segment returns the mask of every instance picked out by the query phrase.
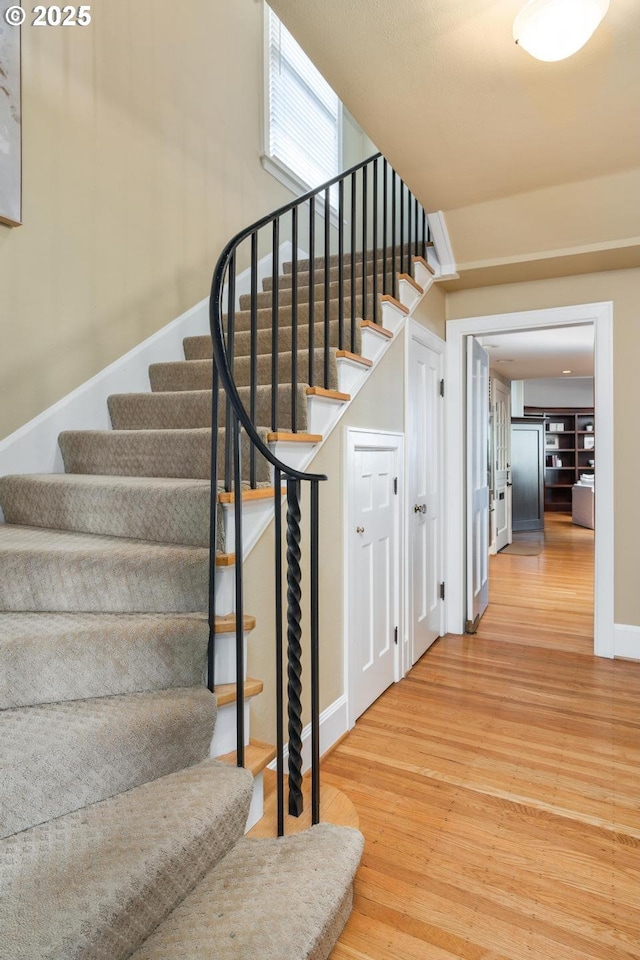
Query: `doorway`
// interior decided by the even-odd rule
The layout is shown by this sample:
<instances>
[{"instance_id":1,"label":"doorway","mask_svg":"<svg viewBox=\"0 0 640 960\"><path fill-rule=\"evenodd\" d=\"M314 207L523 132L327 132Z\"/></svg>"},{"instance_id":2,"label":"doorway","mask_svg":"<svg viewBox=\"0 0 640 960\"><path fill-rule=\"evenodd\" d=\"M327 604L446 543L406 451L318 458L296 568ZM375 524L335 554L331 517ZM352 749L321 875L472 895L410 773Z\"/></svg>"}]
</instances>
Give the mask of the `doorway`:
<instances>
[{"instance_id":1,"label":"doorway","mask_svg":"<svg viewBox=\"0 0 640 960\"><path fill-rule=\"evenodd\" d=\"M447 516L448 542L447 581L451 586L448 597L448 623L450 632L462 633L465 620L465 607L467 515L465 508L466 485L464 481L465 449L464 419L466 411L464 383L466 340L470 337L530 330L542 330L564 326L593 325L595 366L594 391L600 426L598 458L598 494L595 510L596 535L595 550L595 582L594 651L598 656L612 657L614 653L613 580L613 406L612 402L613 368L612 335L613 323L612 304L607 302L552 309L447 321L447 434L449 441L447 451L448 492L451 506Z\"/></svg>"},{"instance_id":2,"label":"doorway","mask_svg":"<svg viewBox=\"0 0 640 960\"><path fill-rule=\"evenodd\" d=\"M347 428L346 432L345 599L346 656L345 669L347 678L349 727L401 675L400 642L404 634L401 602L403 573L402 498L404 443L403 435Z\"/></svg>"}]
</instances>

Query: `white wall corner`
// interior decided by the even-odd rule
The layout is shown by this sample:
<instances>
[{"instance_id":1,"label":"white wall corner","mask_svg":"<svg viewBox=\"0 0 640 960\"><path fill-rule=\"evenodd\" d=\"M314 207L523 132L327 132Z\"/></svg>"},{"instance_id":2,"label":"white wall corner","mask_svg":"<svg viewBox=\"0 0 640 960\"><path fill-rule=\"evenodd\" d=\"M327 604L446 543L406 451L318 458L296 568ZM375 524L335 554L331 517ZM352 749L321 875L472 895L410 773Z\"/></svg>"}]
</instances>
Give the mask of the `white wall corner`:
<instances>
[{"instance_id":1,"label":"white wall corner","mask_svg":"<svg viewBox=\"0 0 640 960\"><path fill-rule=\"evenodd\" d=\"M618 657L637 660L640 660L640 626L621 624L614 624L614 657Z\"/></svg>"},{"instance_id":2,"label":"white wall corner","mask_svg":"<svg viewBox=\"0 0 640 960\"><path fill-rule=\"evenodd\" d=\"M457 266L447 228L443 211L438 211L427 215L429 225L439 266L439 272L435 279L452 279L458 277Z\"/></svg>"}]
</instances>

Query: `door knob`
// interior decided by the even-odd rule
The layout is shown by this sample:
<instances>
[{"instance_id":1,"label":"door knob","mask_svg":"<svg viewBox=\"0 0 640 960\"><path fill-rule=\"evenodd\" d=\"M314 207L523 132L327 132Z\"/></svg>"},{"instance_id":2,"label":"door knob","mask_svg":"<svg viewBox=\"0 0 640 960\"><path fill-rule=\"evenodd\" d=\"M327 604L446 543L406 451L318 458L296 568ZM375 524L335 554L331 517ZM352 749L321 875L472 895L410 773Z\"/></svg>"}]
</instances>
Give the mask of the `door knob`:
<instances>
[{"instance_id":1,"label":"door knob","mask_svg":"<svg viewBox=\"0 0 640 960\"><path fill-rule=\"evenodd\" d=\"M415 504L413 509L415 514L426 514L426 510L427 508L425 503L421 504Z\"/></svg>"},{"instance_id":2,"label":"door knob","mask_svg":"<svg viewBox=\"0 0 640 960\"><path fill-rule=\"evenodd\" d=\"M359 535L360 534L364 533L365 529L363 526L358 526L356 527L356 531Z\"/></svg>"}]
</instances>

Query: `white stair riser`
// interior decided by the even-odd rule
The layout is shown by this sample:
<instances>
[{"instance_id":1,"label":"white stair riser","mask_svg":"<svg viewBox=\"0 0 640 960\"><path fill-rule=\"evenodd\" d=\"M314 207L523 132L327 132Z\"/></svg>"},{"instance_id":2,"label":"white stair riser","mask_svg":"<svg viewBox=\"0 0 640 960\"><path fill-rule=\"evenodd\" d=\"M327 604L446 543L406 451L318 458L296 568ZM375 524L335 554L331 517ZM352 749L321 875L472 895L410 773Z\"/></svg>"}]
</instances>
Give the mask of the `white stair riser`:
<instances>
[{"instance_id":1,"label":"white stair riser","mask_svg":"<svg viewBox=\"0 0 640 960\"><path fill-rule=\"evenodd\" d=\"M254 777L253 793L249 811L245 833L262 818L264 811L264 792L263 773L261 772Z\"/></svg>"},{"instance_id":2,"label":"white stair riser","mask_svg":"<svg viewBox=\"0 0 640 960\"><path fill-rule=\"evenodd\" d=\"M210 747L210 756L214 758L221 756L236 750L237 741L236 736L236 703L235 701L218 708L214 733ZM250 701L245 699L244 708L244 743L246 747L249 742L250 718Z\"/></svg>"},{"instance_id":3,"label":"white stair riser","mask_svg":"<svg viewBox=\"0 0 640 960\"><path fill-rule=\"evenodd\" d=\"M358 391L369 373L369 368L346 358L340 358L336 360L338 368L338 390L341 392L352 394Z\"/></svg>"},{"instance_id":4,"label":"white stair riser","mask_svg":"<svg viewBox=\"0 0 640 960\"><path fill-rule=\"evenodd\" d=\"M434 277L428 269L421 263L418 262L414 264L414 272L416 281L421 285L426 292L431 285L434 279Z\"/></svg>"},{"instance_id":5,"label":"white stair riser","mask_svg":"<svg viewBox=\"0 0 640 960\"><path fill-rule=\"evenodd\" d=\"M216 569L216 589L215 594L216 610L217 614L223 616L235 612L235 570L234 566L223 567L219 566Z\"/></svg>"},{"instance_id":6,"label":"white stair riser","mask_svg":"<svg viewBox=\"0 0 640 960\"><path fill-rule=\"evenodd\" d=\"M382 305L382 325L395 335L402 326L405 319L405 313L392 303L385 301Z\"/></svg>"},{"instance_id":7,"label":"white stair riser","mask_svg":"<svg viewBox=\"0 0 640 960\"><path fill-rule=\"evenodd\" d=\"M286 465L298 470L302 470L313 456L317 443L306 443L279 441L269 445L271 450L278 459ZM274 468L270 467L270 474L272 485L274 481Z\"/></svg>"},{"instance_id":8,"label":"white stair riser","mask_svg":"<svg viewBox=\"0 0 640 960\"><path fill-rule=\"evenodd\" d=\"M236 679L236 638L235 633L216 634L215 639L214 660L215 680L216 684L234 683ZM244 678L246 678L247 662L247 648L251 632L244 632Z\"/></svg>"},{"instance_id":9,"label":"white stair riser","mask_svg":"<svg viewBox=\"0 0 640 960\"><path fill-rule=\"evenodd\" d=\"M310 396L307 400L308 422L308 432L315 433L325 436L329 434L342 411L345 405L343 401L332 400L327 398Z\"/></svg>"},{"instance_id":10,"label":"white stair riser","mask_svg":"<svg viewBox=\"0 0 640 960\"><path fill-rule=\"evenodd\" d=\"M377 359L385 350L390 341L390 339L377 333L370 328L363 328L362 333L362 355L375 362Z\"/></svg>"},{"instance_id":11,"label":"white stair riser","mask_svg":"<svg viewBox=\"0 0 640 960\"><path fill-rule=\"evenodd\" d=\"M412 309L421 298L422 294L414 288L415 287L406 280L400 279L399 282L399 296L398 298L401 303L410 309Z\"/></svg>"}]
</instances>

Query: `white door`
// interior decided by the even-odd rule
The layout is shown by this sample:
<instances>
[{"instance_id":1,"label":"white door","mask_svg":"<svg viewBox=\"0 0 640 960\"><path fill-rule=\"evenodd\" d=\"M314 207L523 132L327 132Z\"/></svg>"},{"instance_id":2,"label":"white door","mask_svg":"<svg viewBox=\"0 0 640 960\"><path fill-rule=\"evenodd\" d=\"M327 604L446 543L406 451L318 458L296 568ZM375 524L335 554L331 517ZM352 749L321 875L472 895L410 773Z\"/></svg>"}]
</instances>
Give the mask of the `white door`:
<instances>
[{"instance_id":1,"label":"white door","mask_svg":"<svg viewBox=\"0 0 640 960\"><path fill-rule=\"evenodd\" d=\"M351 458L351 493L348 513L349 569L347 586L349 609L349 637L350 715L352 722L367 709L396 678L396 652L399 635L399 520L396 476L397 450L356 447Z\"/></svg>"},{"instance_id":2,"label":"white door","mask_svg":"<svg viewBox=\"0 0 640 960\"><path fill-rule=\"evenodd\" d=\"M411 662L415 663L441 634L442 611L441 584L443 580L442 567L442 464L443 400L441 393L443 354L425 344L419 338L411 336L409 345L408 460L408 523L411 566L409 577L409 611L412 640Z\"/></svg>"},{"instance_id":3,"label":"white door","mask_svg":"<svg viewBox=\"0 0 640 960\"><path fill-rule=\"evenodd\" d=\"M489 462L488 432L489 410L488 387L489 375L488 356L475 338L469 337L467 341L467 631L474 632L488 602L489 501Z\"/></svg>"},{"instance_id":4,"label":"white door","mask_svg":"<svg viewBox=\"0 0 640 960\"><path fill-rule=\"evenodd\" d=\"M512 511L510 465L511 412L510 389L501 381L492 378L493 438L493 479L492 506L495 535L495 551L499 551L512 542Z\"/></svg>"}]
</instances>

